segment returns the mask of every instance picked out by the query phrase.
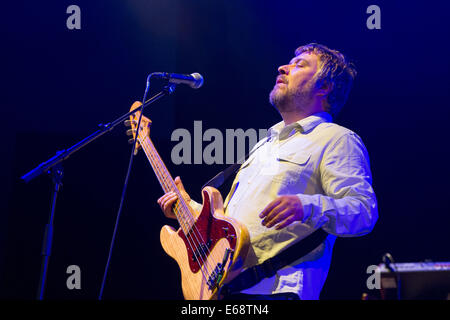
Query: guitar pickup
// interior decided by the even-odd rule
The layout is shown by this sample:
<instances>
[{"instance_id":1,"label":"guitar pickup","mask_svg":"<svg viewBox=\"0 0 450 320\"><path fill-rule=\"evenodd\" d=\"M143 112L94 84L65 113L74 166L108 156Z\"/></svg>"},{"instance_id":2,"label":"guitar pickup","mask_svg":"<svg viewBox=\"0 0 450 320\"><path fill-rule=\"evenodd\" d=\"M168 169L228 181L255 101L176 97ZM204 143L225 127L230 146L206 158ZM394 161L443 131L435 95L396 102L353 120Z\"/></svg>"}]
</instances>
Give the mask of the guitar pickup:
<instances>
[{"instance_id":1,"label":"guitar pickup","mask_svg":"<svg viewBox=\"0 0 450 320\"><path fill-rule=\"evenodd\" d=\"M193 253L192 257L192 261L200 263L202 261L198 261L202 258L206 258L209 252L210 247L212 242L211 240L208 240L207 244L203 243L196 247Z\"/></svg>"}]
</instances>

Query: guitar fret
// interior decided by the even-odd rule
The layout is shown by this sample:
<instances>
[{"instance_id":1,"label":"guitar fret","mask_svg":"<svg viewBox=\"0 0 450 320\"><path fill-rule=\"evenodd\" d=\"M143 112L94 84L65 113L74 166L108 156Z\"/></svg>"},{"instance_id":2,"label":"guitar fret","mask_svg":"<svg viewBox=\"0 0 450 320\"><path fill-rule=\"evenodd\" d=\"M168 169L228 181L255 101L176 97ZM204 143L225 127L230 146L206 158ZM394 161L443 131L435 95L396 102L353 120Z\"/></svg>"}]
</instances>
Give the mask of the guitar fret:
<instances>
[{"instance_id":1,"label":"guitar fret","mask_svg":"<svg viewBox=\"0 0 450 320\"><path fill-rule=\"evenodd\" d=\"M151 140L148 136L143 137L139 134L140 143L160 183L165 193L172 191L178 194L178 199L173 208L173 210L177 218L184 233L187 235L194 224L195 220L187 205L181 195L176 185L167 168L158 153Z\"/></svg>"}]
</instances>

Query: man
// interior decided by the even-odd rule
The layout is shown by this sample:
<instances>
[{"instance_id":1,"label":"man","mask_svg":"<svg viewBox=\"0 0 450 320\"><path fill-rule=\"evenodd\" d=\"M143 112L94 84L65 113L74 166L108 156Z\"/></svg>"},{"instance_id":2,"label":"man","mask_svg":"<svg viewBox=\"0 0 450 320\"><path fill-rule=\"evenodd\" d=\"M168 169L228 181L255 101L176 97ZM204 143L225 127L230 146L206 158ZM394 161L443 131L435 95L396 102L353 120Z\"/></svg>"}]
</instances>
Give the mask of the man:
<instances>
[{"instance_id":1,"label":"man","mask_svg":"<svg viewBox=\"0 0 450 320\"><path fill-rule=\"evenodd\" d=\"M372 230L378 217L376 197L371 186L371 175L367 151L359 137L351 131L331 122L331 115L336 115L346 102L356 71L341 53L318 44L310 44L297 48L295 56L289 63L278 68L279 73L274 87L270 94L270 102L279 112L283 120L268 129L268 138L259 141L239 170L224 204L226 214L246 225L250 234L251 248L245 262L246 267L257 265L274 256L311 234L314 230L321 228L328 233L326 240L314 250L287 266L278 270L276 274L243 291L238 297L253 297L250 295L273 295L283 293L293 293L301 299L318 299L329 269L333 245L337 236L346 237L365 235ZM173 193L167 193L157 201L167 217L174 217L171 207L178 197ZM176 182L183 195L195 210L199 209L199 204L191 200L178 176Z\"/></svg>"}]
</instances>

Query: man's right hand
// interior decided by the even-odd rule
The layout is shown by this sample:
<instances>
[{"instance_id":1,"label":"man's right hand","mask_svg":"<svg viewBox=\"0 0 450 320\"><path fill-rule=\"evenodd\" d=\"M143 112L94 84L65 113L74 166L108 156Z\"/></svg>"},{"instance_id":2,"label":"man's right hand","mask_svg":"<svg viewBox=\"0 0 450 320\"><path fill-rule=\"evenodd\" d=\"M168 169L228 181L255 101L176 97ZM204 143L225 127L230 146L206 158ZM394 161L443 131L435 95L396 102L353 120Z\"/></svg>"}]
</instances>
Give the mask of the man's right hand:
<instances>
[{"instance_id":1,"label":"man's right hand","mask_svg":"<svg viewBox=\"0 0 450 320\"><path fill-rule=\"evenodd\" d=\"M173 210L173 206L176 201L178 200L178 195L174 192L172 191L165 194L160 198L157 201L159 205L164 213L165 216L169 218L176 219L176 216ZM189 205L191 199L189 195L184 188L184 187L180 178L181 177L176 177L174 181L177 187L190 209L191 209Z\"/></svg>"}]
</instances>

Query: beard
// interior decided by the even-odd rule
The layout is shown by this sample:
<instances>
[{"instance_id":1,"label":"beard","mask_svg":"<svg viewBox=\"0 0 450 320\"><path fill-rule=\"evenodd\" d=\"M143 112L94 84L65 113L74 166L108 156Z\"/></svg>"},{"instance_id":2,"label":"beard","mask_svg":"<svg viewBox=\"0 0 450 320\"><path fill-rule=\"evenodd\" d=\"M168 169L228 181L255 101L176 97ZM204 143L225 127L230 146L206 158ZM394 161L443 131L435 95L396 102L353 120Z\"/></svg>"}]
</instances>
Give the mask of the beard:
<instances>
[{"instance_id":1,"label":"beard","mask_svg":"<svg viewBox=\"0 0 450 320\"><path fill-rule=\"evenodd\" d=\"M269 95L269 100L272 105L280 112L286 112L301 111L307 108L311 103L313 99L313 90L310 86L299 89L293 92L286 86L282 87L275 86L272 90Z\"/></svg>"},{"instance_id":2,"label":"beard","mask_svg":"<svg viewBox=\"0 0 450 320\"><path fill-rule=\"evenodd\" d=\"M275 86L272 90L269 95L269 100L272 106L276 108L279 111L285 111L286 107L286 106L290 105L288 97L287 93L286 95L287 88L281 89L283 88L277 88L277 86Z\"/></svg>"}]
</instances>

